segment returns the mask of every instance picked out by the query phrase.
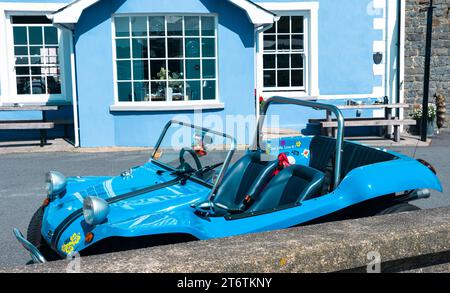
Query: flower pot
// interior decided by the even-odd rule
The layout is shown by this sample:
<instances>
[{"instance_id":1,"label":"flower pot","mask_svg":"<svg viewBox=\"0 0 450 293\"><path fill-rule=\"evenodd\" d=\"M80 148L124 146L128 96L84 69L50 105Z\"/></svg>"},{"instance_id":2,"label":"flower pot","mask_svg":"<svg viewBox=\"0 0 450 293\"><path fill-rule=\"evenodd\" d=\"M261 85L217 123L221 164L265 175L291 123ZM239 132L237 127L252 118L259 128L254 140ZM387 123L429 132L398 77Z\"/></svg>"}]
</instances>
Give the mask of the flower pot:
<instances>
[{"instance_id":1,"label":"flower pot","mask_svg":"<svg viewBox=\"0 0 450 293\"><path fill-rule=\"evenodd\" d=\"M434 136L435 128L435 124L434 120L428 121L427 122L427 137L432 137ZM419 135L421 134L422 124L421 120L418 120L417 123L416 130L417 128L418 132L417 134Z\"/></svg>"}]
</instances>

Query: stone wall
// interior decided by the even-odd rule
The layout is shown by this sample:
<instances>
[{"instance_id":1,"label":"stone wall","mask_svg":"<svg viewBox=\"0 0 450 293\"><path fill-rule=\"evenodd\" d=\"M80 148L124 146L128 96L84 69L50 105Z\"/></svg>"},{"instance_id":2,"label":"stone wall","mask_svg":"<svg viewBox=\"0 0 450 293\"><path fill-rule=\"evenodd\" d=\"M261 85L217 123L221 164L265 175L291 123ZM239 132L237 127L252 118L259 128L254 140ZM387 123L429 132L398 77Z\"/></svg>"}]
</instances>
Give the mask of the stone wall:
<instances>
[{"instance_id":1,"label":"stone wall","mask_svg":"<svg viewBox=\"0 0 450 293\"><path fill-rule=\"evenodd\" d=\"M424 63L427 15L426 10L429 1L419 0L406 0L406 21L405 68L405 98L407 103L422 103L423 91ZM433 26L432 54L431 65L430 94L430 102L434 102L434 94L441 94L446 97L448 113L447 118L447 125L449 125L450 118L450 0L434 0L433 4L436 8L434 9Z\"/></svg>"}]
</instances>

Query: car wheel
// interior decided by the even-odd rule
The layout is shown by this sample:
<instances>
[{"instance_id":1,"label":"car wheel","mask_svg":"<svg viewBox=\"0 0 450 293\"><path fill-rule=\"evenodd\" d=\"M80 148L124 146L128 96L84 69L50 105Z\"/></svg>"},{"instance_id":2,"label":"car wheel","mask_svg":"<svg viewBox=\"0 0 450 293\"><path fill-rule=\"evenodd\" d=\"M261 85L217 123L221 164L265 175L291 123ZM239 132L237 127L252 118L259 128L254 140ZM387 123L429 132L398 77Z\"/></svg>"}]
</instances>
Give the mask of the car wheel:
<instances>
[{"instance_id":1,"label":"car wheel","mask_svg":"<svg viewBox=\"0 0 450 293\"><path fill-rule=\"evenodd\" d=\"M399 203L388 207L376 213L376 215L383 215L399 213L413 211L421 210L418 207L408 203Z\"/></svg>"},{"instance_id":2,"label":"car wheel","mask_svg":"<svg viewBox=\"0 0 450 293\"><path fill-rule=\"evenodd\" d=\"M44 216L44 208L42 205L34 214L31 219L27 231L27 240L35 246L42 254L47 261L51 261L60 259L60 257L51 249L47 243L43 238L41 233L43 214Z\"/></svg>"}]
</instances>

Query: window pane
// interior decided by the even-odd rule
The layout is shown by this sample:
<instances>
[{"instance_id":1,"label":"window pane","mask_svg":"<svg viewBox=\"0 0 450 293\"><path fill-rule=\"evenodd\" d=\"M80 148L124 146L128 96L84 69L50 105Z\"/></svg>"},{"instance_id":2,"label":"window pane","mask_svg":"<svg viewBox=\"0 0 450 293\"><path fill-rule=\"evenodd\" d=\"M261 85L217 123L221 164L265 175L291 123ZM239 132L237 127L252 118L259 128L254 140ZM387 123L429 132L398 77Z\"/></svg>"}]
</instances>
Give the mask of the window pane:
<instances>
[{"instance_id":1,"label":"window pane","mask_svg":"<svg viewBox=\"0 0 450 293\"><path fill-rule=\"evenodd\" d=\"M187 79L196 79L200 78L200 61L199 59L196 59L192 60L186 60L186 71Z\"/></svg>"},{"instance_id":2,"label":"window pane","mask_svg":"<svg viewBox=\"0 0 450 293\"><path fill-rule=\"evenodd\" d=\"M47 72L44 72L47 70L42 68L44 67L38 66L32 66L30 67L31 69L31 75L39 75L44 74L48 72L48 69Z\"/></svg>"},{"instance_id":3,"label":"window pane","mask_svg":"<svg viewBox=\"0 0 450 293\"><path fill-rule=\"evenodd\" d=\"M59 62L58 49L60 48L56 47L46 47L45 52L46 57L45 59L47 64L58 64Z\"/></svg>"},{"instance_id":4,"label":"window pane","mask_svg":"<svg viewBox=\"0 0 450 293\"><path fill-rule=\"evenodd\" d=\"M277 68L289 68L289 59L290 55L286 54L280 54L278 55L277 56Z\"/></svg>"},{"instance_id":5,"label":"window pane","mask_svg":"<svg viewBox=\"0 0 450 293\"><path fill-rule=\"evenodd\" d=\"M30 78L28 77L18 77L16 78L17 88L17 94L21 95L26 94L30 94Z\"/></svg>"},{"instance_id":6,"label":"window pane","mask_svg":"<svg viewBox=\"0 0 450 293\"><path fill-rule=\"evenodd\" d=\"M129 18L127 17L116 17L115 20L115 26L116 36L119 37L126 37L130 35L129 26Z\"/></svg>"},{"instance_id":7,"label":"window pane","mask_svg":"<svg viewBox=\"0 0 450 293\"><path fill-rule=\"evenodd\" d=\"M168 38L168 57L173 58L182 58L183 56L183 42L182 38Z\"/></svg>"},{"instance_id":8,"label":"window pane","mask_svg":"<svg viewBox=\"0 0 450 293\"><path fill-rule=\"evenodd\" d=\"M276 71L274 70L264 70L264 87L274 87L276 86L275 81L275 75Z\"/></svg>"},{"instance_id":9,"label":"window pane","mask_svg":"<svg viewBox=\"0 0 450 293\"><path fill-rule=\"evenodd\" d=\"M301 54L292 54L291 57L291 68L303 68L303 59Z\"/></svg>"},{"instance_id":10,"label":"window pane","mask_svg":"<svg viewBox=\"0 0 450 293\"><path fill-rule=\"evenodd\" d=\"M24 56L26 57L16 57L15 60L15 64L18 65L22 65L26 64L25 65L29 63L29 61L28 57Z\"/></svg>"},{"instance_id":11,"label":"window pane","mask_svg":"<svg viewBox=\"0 0 450 293\"><path fill-rule=\"evenodd\" d=\"M60 73L60 68L55 66L51 66L53 67L36 67L34 68L39 68L42 73L42 74L49 75L59 75ZM33 71L32 69L32 74L34 74Z\"/></svg>"},{"instance_id":12,"label":"window pane","mask_svg":"<svg viewBox=\"0 0 450 293\"><path fill-rule=\"evenodd\" d=\"M200 57L200 39L198 38L186 38L185 42L186 44L186 57Z\"/></svg>"},{"instance_id":13,"label":"window pane","mask_svg":"<svg viewBox=\"0 0 450 293\"><path fill-rule=\"evenodd\" d=\"M42 46L30 46L29 51L30 49L30 55L33 56L43 56L44 54L44 50Z\"/></svg>"},{"instance_id":14,"label":"window pane","mask_svg":"<svg viewBox=\"0 0 450 293\"><path fill-rule=\"evenodd\" d=\"M195 16L186 16L185 19L185 35L188 36L199 36L199 17Z\"/></svg>"},{"instance_id":15,"label":"window pane","mask_svg":"<svg viewBox=\"0 0 450 293\"><path fill-rule=\"evenodd\" d=\"M42 33L42 27L30 27L28 28L29 34L29 41L30 45L38 45L43 44Z\"/></svg>"},{"instance_id":16,"label":"window pane","mask_svg":"<svg viewBox=\"0 0 450 293\"><path fill-rule=\"evenodd\" d=\"M276 50L276 42L275 35L264 35L264 50Z\"/></svg>"},{"instance_id":17,"label":"window pane","mask_svg":"<svg viewBox=\"0 0 450 293\"><path fill-rule=\"evenodd\" d=\"M30 73L30 69L29 67L19 66L17 67L15 67L16 73L16 75L29 75Z\"/></svg>"},{"instance_id":18,"label":"window pane","mask_svg":"<svg viewBox=\"0 0 450 293\"><path fill-rule=\"evenodd\" d=\"M170 60L168 61L169 77L171 79L183 79L184 77L184 71L183 60Z\"/></svg>"},{"instance_id":19,"label":"window pane","mask_svg":"<svg viewBox=\"0 0 450 293\"><path fill-rule=\"evenodd\" d=\"M33 64L43 64L44 62L43 63L43 58L39 57L30 57L30 63Z\"/></svg>"},{"instance_id":20,"label":"window pane","mask_svg":"<svg viewBox=\"0 0 450 293\"><path fill-rule=\"evenodd\" d=\"M149 93L149 82L135 82L134 85L134 101L139 102L145 101L149 101L150 100Z\"/></svg>"},{"instance_id":21,"label":"window pane","mask_svg":"<svg viewBox=\"0 0 450 293\"><path fill-rule=\"evenodd\" d=\"M116 55L118 59L130 58L130 40L128 39L119 39L121 40L116 40Z\"/></svg>"},{"instance_id":22,"label":"window pane","mask_svg":"<svg viewBox=\"0 0 450 293\"><path fill-rule=\"evenodd\" d=\"M47 90L48 94L61 94L61 84L60 77L58 76L47 76Z\"/></svg>"},{"instance_id":23,"label":"window pane","mask_svg":"<svg viewBox=\"0 0 450 293\"><path fill-rule=\"evenodd\" d=\"M131 82L119 82L118 85L118 100L122 102L125 102L132 101L132 86Z\"/></svg>"},{"instance_id":24,"label":"window pane","mask_svg":"<svg viewBox=\"0 0 450 293\"><path fill-rule=\"evenodd\" d=\"M165 18L162 16L156 16L154 17L149 17L149 23L150 35L153 36L164 36L165 34Z\"/></svg>"},{"instance_id":25,"label":"window pane","mask_svg":"<svg viewBox=\"0 0 450 293\"><path fill-rule=\"evenodd\" d=\"M303 33L303 17L301 16L293 16L292 19L292 33Z\"/></svg>"},{"instance_id":26,"label":"window pane","mask_svg":"<svg viewBox=\"0 0 450 293\"><path fill-rule=\"evenodd\" d=\"M215 34L215 19L216 18L212 17L203 16L201 19L202 32L202 36L214 36Z\"/></svg>"},{"instance_id":27,"label":"window pane","mask_svg":"<svg viewBox=\"0 0 450 293\"><path fill-rule=\"evenodd\" d=\"M152 60L151 63L150 68L151 66L151 78L152 80L156 80L167 79L166 66L166 61L164 60Z\"/></svg>"},{"instance_id":28,"label":"window pane","mask_svg":"<svg viewBox=\"0 0 450 293\"><path fill-rule=\"evenodd\" d=\"M276 68L275 67L275 54L265 54L263 57L263 65L264 69Z\"/></svg>"},{"instance_id":29,"label":"window pane","mask_svg":"<svg viewBox=\"0 0 450 293\"><path fill-rule=\"evenodd\" d=\"M288 16L284 16L286 17L281 17L279 21L277 22L278 32L279 33L290 33L290 17Z\"/></svg>"},{"instance_id":30,"label":"window pane","mask_svg":"<svg viewBox=\"0 0 450 293\"><path fill-rule=\"evenodd\" d=\"M28 16L12 16L11 18L11 22L14 24L50 24L53 22L44 15L30 15Z\"/></svg>"},{"instance_id":31,"label":"window pane","mask_svg":"<svg viewBox=\"0 0 450 293\"><path fill-rule=\"evenodd\" d=\"M148 73L149 75L148 61L146 60L137 60L133 61L133 79L136 80L148 80L149 78Z\"/></svg>"},{"instance_id":32,"label":"window pane","mask_svg":"<svg viewBox=\"0 0 450 293\"><path fill-rule=\"evenodd\" d=\"M117 79L120 80L131 80L131 62L129 61L117 61Z\"/></svg>"},{"instance_id":33,"label":"window pane","mask_svg":"<svg viewBox=\"0 0 450 293\"><path fill-rule=\"evenodd\" d=\"M13 30L14 40L14 44L17 45L26 45L27 43L27 28L25 27L14 27Z\"/></svg>"},{"instance_id":34,"label":"window pane","mask_svg":"<svg viewBox=\"0 0 450 293\"><path fill-rule=\"evenodd\" d=\"M289 87L290 83L290 81L289 70L278 70L277 73L277 86L280 87Z\"/></svg>"},{"instance_id":35,"label":"window pane","mask_svg":"<svg viewBox=\"0 0 450 293\"><path fill-rule=\"evenodd\" d=\"M132 36L146 36L147 34L147 17L142 17L138 16L140 17L131 17Z\"/></svg>"},{"instance_id":36,"label":"window pane","mask_svg":"<svg viewBox=\"0 0 450 293\"><path fill-rule=\"evenodd\" d=\"M278 50L290 50L290 36L288 35L278 35Z\"/></svg>"},{"instance_id":37,"label":"window pane","mask_svg":"<svg viewBox=\"0 0 450 293\"><path fill-rule=\"evenodd\" d=\"M276 26L275 22L272 27L264 32L265 33L270 33L271 34L277 32L275 30Z\"/></svg>"},{"instance_id":38,"label":"window pane","mask_svg":"<svg viewBox=\"0 0 450 293\"><path fill-rule=\"evenodd\" d=\"M206 100L212 100L216 99L216 81L203 81L203 99Z\"/></svg>"},{"instance_id":39,"label":"window pane","mask_svg":"<svg viewBox=\"0 0 450 293\"><path fill-rule=\"evenodd\" d=\"M303 50L304 46L303 43L303 35L292 35L292 50Z\"/></svg>"},{"instance_id":40,"label":"window pane","mask_svg":"<svg viewBox=\"0 0 450 293\"><path fill-rule=\"evenodd\" d=\"M28 55L28 47L26 46L15 46L14 49L14 54L17 55Z\"/></svg>"},{"instance_id":41,"label":"window pane","mask_svg":"<svg viewBox=\"0 0 450 293\"><path fill-rule=\"evenodd\" d=\"M148 58L148 50L147 39L143 39L139 38L140 39L135 38L131 40L133 41L132 42L133 58L139 58L144 59Z\"/></svg>"},{"instance_id":42,"label":"window pane","mask_svg":"<svg viewBox=\"0 0 450 293\"><path fill-rule=\"evenodd\" d=\"M213 38L203 38L202 41L202 57L215 57L215 39Z\"/></svg>"},{"instance_id":43,"label":"window pane","mask_svg":"<svg viewBox=\"0 0 450 293\"><path fill-rule=\"evenodd\" d=\"M163 38L156 38L150 40L150 57L153 58L164 58L166 57L165 50L165 39Z\"/></svg>"},{"instance_id":44,"label":"window pane","mask_svg":"<svg viewBox=\"0 0 450 293\"><path fill-rule=\"evenodd\" d=\"M168 16L166 17L167 21L167 27L168 35L171 36L181 36L182 34L182 20L183 18L179 16Z\"/></svg>"},{"instance_id":45,"label":"window pane","mask_svg":"<svg viewBox=\"0 0 450 293\"><path fill-rule=\"evenodd\" d=\"M292 70L291 73L291 78L292 86L303 86L303 71L301 70Z\"/></svg>"},{"instance_id":46,"label":"window pane","mask_svg":"<svg viewBox=\"0 0 450 293\"><path fill-rule=\"evenodd\" d=\"M169 90L168 94L172 95L171 96L171 100L169 96L169 100L176 101L183 101L184 99L184 82L182 81L173 81L169 82Z\"/></svg>"},{"instance_id":47,"label":"window pane","mask_svg":"<svg viewBox=\"0 0 450 293\"><path fill-rule=\"evenodd\" d=\"M201 100L200 85L200 81L190 81L186 82L186 91L187 99L190 100Z\"/></svg>"},{"instance_id":48,"label":"window pane","mask_svg":"<svg viewBox=\"0 0 450 293\"><path fill-rule=\"evenodd\" d=\"M203 68L202 69L203 78L215 78L216 73L215 70L215 60L203 60L202 63Z\"/></svg>"},{"instance_id":49,"label":"window pane","mask_svg":"<svg viewBox=\"0 0 450 293\"><path fill-rule=\"evenodd\" d=\"M166 87L167 83L165 81L163 82L152 82L151 85L151 100L154 101L165 101L166 99Z\"/></svg>"},{"instance_id":50,"label":"window pane","mask_svg":"<svg viewBox=\"0 0 450 293\"><path fill-rule=\"evenodd\" d=\"M58 45L58 33L56 28L54 27L45 27L44 30L45 40L45 44L48 45Z\"/></svg>"},{"instance_id":51,"label":"window pane","mask_svg":"<svg viewBox=\"0 0 450 293\"><path fill-rule=\"evenodd\" d=\"M32 77L32 94L46 94L46 90L45 79L44 77Z\"/></svg>"}]
</instances>

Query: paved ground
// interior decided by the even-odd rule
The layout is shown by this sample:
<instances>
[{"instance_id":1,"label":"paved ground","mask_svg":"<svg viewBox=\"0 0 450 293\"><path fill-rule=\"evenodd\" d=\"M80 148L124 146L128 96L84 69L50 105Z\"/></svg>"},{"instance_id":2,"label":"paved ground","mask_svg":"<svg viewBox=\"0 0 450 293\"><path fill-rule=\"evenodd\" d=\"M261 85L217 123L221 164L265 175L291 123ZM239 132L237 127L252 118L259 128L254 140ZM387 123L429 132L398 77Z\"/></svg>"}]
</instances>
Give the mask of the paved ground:
<instances>
[{"instance_id":1,"label":"paved ground","mask_svg":"<svg viewBox=\"0 0 450 293\"><path fill-rule=\"evenodd\" d=\"M68 176L83 175L116 175L130 167L142 164L150 157L149 151L135 151L133 152L84 153L64 152L42 153L24 153L0 154L0 244L0 267L17 265L26 263L30 258L19 245L12 235L12 228L17 227L25 232L29 220L44 198L44 174L49 170L59 170ZM430 147L413 147L391 148L393 150L418 158L423 158L435 166L438 171L445 190L450 190L450 132L446 132L434 139ZM421 208L430 208L450 205L450 196L434 192L431 199L416 202Z\"/></svg>"}]
</instances>

